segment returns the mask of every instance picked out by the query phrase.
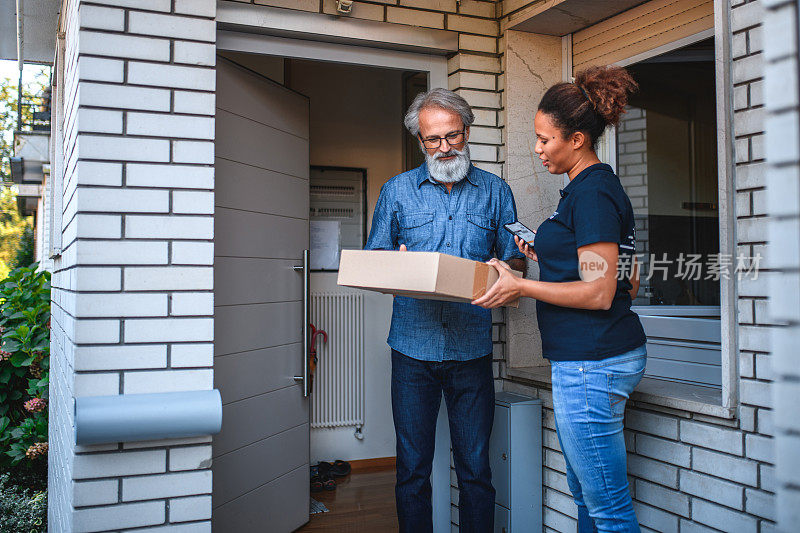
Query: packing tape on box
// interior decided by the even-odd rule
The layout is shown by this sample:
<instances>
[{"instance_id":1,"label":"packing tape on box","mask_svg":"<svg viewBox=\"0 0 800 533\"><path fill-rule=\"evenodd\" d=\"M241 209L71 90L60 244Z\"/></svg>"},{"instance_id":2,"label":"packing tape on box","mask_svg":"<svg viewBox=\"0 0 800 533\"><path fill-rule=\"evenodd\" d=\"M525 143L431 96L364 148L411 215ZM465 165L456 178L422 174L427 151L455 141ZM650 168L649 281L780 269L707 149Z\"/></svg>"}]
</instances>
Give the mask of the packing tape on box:
<instances>
[{"instance_id":1,"label":"packing tape on box","mask_svg":"<svg viewBox=\"0 0 800 533\"><path fill-rule=\"evenodd\" d=\"M493 267L485 263L478 263L475 268L473 284L473 299L479 298L486 293L489 273L489 269Z\"/></svg>"}]
</instances>

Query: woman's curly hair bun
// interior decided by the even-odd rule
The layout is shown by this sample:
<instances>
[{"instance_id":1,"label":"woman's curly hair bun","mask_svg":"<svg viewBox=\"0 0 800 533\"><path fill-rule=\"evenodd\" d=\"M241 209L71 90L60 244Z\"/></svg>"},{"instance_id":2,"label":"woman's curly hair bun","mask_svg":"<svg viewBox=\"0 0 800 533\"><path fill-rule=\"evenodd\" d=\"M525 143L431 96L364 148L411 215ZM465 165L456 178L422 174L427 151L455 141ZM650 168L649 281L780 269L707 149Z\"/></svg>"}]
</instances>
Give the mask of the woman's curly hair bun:
<instances>
[{"instance_id":1,"label":"woman's curly hair bun","mask_svg":"<svg viewBox=\"0 0 800 533\"><path fill-rule=\"evenodd\" d=\"M613 66L593 66L578 72L573 83L559 83L549 88L539 104L538 109L551 117L566 137L578 131L583 132L589 136L592 148L596 147L597 141L608 125L617 125L627 105L628 95L639 87L628 71L621 67Z\"/></svg>"},{"instance_id":2,"label":"woman's curly hair bun","mask_svg":"<svg viewBox=\"0 0 800 533\"><path fill-rule=\"evenodd\" d=\"M614 66L592 66L577 73L574 83L586 93L596 112L604 118L607 124L617 126L619 122L621 115L625 113L629 94L637 90L639 86L625 68Z\"/></svg>"}]
</instances>

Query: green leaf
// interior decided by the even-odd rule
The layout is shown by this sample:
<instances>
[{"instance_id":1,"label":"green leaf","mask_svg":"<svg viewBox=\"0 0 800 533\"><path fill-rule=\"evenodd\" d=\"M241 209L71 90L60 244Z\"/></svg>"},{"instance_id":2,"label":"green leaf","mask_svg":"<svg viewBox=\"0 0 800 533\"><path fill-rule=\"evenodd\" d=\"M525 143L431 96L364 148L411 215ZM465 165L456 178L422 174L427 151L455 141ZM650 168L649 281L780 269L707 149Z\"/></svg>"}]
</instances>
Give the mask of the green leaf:
<instances>
[{"instance_id":1,"label":"green leaf","mask_svg":"<svg viewBox=\"0 0 800 533\"><path fill-rule=\"evenodd\" d=\"M2 349L7 352L14 352L20 349L21 344L15 340L9 339L4 339Z\"/></svg>"},{"instance_id":2,"label":"green leaf","mask_svg":"<svg viewBox=\"0 0 800 533\"><path fill-rule=\"evenodd\" d=\"M14 367L30 366L34 358L26 353L24 352L17 352L11 356L9 360Z\"/></svg>"},{"instance_id":3,"label":"green leaf","mask_svg":"<svg viewBox=\"0 0 800 533\"><path fill-rule=\"evenodd\" d=\"M15 443L6 454L12 457L12 464L17 464L22 461L25 457L26 448L23 448L22 446Z\"/></svg>"},{"instance_id":4,"label":"green leaf","mask_svg":"<svg viewBox=\"0 0 800 533\"><path fill-rule=\"evenodd\" d=\"M36 344L31 347L31 352L46 352L48 348L48 343L44 342L43 342Z\"/></svg>"},{"instance_id":5,"label":"green leaf","mask_svg":"<svg viewBox=\"0 0 800 533\"><path fill-rule=\"evenodd\" d=\"M10 354L7 360L0 361L0 468L7 468L14 463L27 462L25 453L33 442L46 441L48 437L48 412L28 413L22 407L22 402L30 397L48 398L49 380L50 331L47 324L51 317L50 307L51 277L47 271L37 272L36 265L24 268L18 268L11 272L5 280L0 280L0 324L3 328L1 347ZM35 360L42 373L38 378L31 375L31 366Z\"/></svg>"}]
</instances>

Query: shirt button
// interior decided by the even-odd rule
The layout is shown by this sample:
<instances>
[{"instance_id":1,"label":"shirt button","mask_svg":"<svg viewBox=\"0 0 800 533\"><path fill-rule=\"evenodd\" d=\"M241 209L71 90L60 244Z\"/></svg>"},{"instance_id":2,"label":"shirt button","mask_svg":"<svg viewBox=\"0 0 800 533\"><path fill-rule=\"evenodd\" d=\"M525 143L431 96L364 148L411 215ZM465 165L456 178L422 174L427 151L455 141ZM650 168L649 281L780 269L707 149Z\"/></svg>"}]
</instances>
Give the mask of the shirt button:
<instances>
[{"instance_id":1,"label":"shirt button","mask_svg":"<svg viewBox=\"0 0 800 533\"><path fill-rule=\"evenodd\" d=\"M448 218L448 220L452 220L453 218L451 214Z\"/></svg>"},{"instance_id":2,"label":"shirt button","mask_svg":"<svg viewBox=\"0 0 800 533\"><path fill-rule=\"evenodd\" d=\"M452 246L450 245L452 244L448 242L446 245L448 247Z\"/></svg>"},{"instance_id":3,"label":"shirt button","mask_svg":"<svg viewBox=\"0 0 800 533\"><path fill-rule=\"evenodd\" d=\"M448 323L442 323L442 327L446 329L448 327L447 324Z\"/></svg>"},{"instance_id":4,"label":"shirt button","mask_svg":"<svg viewBox=\"0 0 800 533\"><path fill-rule=\"evenodd\" d=\"M583 367L579 367L579 371L582 372L583 372Z\"/></svg>"}]
</instances>

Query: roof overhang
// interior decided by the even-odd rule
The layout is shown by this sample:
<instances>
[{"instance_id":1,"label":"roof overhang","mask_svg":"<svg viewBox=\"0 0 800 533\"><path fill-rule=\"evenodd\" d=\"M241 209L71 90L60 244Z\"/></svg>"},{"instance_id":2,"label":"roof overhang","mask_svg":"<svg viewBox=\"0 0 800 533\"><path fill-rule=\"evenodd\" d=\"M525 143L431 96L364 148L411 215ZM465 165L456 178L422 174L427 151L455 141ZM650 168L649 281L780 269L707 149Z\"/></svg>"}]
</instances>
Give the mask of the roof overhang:
<instances>
[{"instance_id":1,"label":"roof overhang","mask_svg":"<svg viewBox=\"0 0 800 533\"><path fill-rule=\"evenodd\" d=\"M30 184L28 185L17 185L17 209L21 216L25 217L30 216L36 213L38 209L39 200L41 196L42 190L41 185Z\"/></svg>"},{"instance_id":2,"label":"roof overhang","mask_svg":"<svg viewBox=\"0 0 800 533\"><path fill-rule=\"evenodd\" d=\"M14 132L14 157L10 158L11 162L11 171L12 181L19 184L30 183L39 184L43 182L46 167L49 163L49 143L50 137L49 132Z\"/></svg>"},{"instance_id":3,"label":"roof overhang","mask_svg":"<svg viewBox=\"0 0 800 533\"><path fill-rule=\"evenodd\" d=\"M540 34L560 36L569 34L597 23L645 2L641 0L544 0L509 15L508 19L503 25L503 30L507 29Z\"/></svg>"},{"instance_id":4,"label":"roof overhang","mask_svg":"<svg viewBox=\"0 0 800 533\"><path fill-rule=\"evenodd\" d=\"M387 49L445 55L458 51L458 32L452 31L386 23L318 13L310 13L287 9L256 5L234 1L219 0L216 19L218 29L290 38Z\"/></svg>"},{"instance_id":5,"label":"roof overhang","mask_svg":"<svg viewBox=\"0 0 800 533\"><path fill-rule=\"evenodd\" d=\"M18 184L39 184L43 183L46 168L48 164L41 161L33 160L29 160L19 157L10 157L10 165L12 182Z\"/></svg>"},{"instance_id":6,"label":"roof overhang","mask_svg":"<svg viewBox=\"0 0 800 533\"><path fill-rule=\"evenodd\" d=\"M18 29L17 4L21 4L23 13L21 31L23 62L52 64L54 59L58 18L61 5L61 0L0 0L0 59L9 60L18 60Z\"/></svg>"}]
</instances>

